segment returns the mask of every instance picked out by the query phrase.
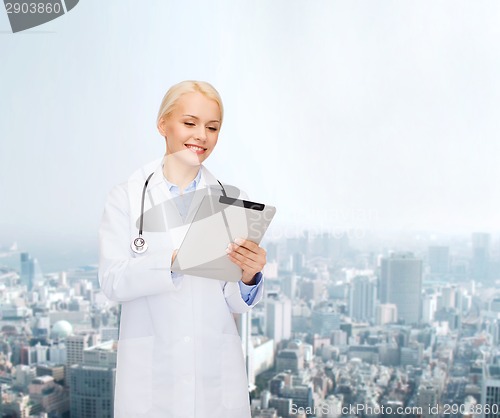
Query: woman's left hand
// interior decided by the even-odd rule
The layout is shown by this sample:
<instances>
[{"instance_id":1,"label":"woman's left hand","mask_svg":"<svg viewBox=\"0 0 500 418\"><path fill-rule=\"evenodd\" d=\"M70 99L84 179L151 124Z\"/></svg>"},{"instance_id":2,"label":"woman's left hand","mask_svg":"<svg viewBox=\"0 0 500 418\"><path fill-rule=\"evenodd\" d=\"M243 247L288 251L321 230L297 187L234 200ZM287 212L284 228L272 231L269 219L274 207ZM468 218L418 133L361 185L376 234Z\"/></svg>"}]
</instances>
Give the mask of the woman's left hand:
<instances>
[{"instance_id":1,"label":"woman's left hand","mask_svg":"<svg viewBox=\"0 0 500 418\"><path fill-rule=\"evenodd\" d=\"M229 244L226 250L231 261L238 265L243 270L243 274L241 280L248 285L254 285L255 283L253 279L256 274L261 271L266 263L266 251L253 241L236 238L233 243Z\"/></svg>"}]
</instances>

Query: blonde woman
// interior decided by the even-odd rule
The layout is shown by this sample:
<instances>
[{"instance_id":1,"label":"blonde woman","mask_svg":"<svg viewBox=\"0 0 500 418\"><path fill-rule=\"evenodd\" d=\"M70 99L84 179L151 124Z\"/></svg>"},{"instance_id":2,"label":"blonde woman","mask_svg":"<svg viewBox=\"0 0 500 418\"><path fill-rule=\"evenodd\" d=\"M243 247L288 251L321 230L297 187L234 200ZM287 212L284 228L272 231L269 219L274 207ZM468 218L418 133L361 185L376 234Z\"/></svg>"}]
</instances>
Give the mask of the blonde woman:
<instances>
[{"instance_id":1,"label":"blonde woman","mask_svg":"<svg viewBox=\"0 0 500 418\"><path fill-rule=\"evenodd\" d=\"M266 251L253 242L246 240L228 243L227 256L243 270L239 282L226 282L171 272L171 265L189 224L204 193L221 194L223 186L231 197L245 199L246 195L233 186L223 185L203 164L216 146L223 119L223 106L219 93L207 82L185 81L171 87L162 101L157 120L158 131L165 138L166 152L163 158L138 170L125 182L113 188L108 196L100 228L100 250L99 279L102 290L108 298L122 304L118 350L114 412L114 418L209 418L249 418L250 412L247 379L241 342L232 313L245 313L262 299L263 287L262 270L266 262ZM142 210L144 231L142 237L145 241L136 241ZM147 241L147 249L140 246Z\"/></svg>"}]
</instances>

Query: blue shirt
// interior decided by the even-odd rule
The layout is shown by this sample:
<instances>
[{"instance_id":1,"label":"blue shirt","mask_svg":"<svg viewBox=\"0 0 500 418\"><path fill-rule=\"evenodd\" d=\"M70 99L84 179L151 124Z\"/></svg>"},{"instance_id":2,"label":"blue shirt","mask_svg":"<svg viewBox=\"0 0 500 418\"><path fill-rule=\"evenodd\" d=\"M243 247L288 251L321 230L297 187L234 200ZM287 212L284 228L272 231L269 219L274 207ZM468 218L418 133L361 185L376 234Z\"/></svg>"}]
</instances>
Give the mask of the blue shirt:
<instances>
[{"instance_id":1,"label":"blue shirt","mask_svg":"<svg viewBox=\"0 0 500 418\"><path fill-rule=\"evenodd\" d=\"M201 168L200 168L197 175L190 184L186 187L181 194L180 190L178 186L168 181L164 175L164 178L166 183L173 197L183 221L185 220L194 195L194 193L201 177ZM258 272L254 277L256 281L256 285L248 285L242 282L241 280L238 282L243 300L249 305L251 305L255 298L258 288L262 282L262 273ZM172 278L176 283L180 278L181 274L172 271Z\"/></svg>"}]
</instances>

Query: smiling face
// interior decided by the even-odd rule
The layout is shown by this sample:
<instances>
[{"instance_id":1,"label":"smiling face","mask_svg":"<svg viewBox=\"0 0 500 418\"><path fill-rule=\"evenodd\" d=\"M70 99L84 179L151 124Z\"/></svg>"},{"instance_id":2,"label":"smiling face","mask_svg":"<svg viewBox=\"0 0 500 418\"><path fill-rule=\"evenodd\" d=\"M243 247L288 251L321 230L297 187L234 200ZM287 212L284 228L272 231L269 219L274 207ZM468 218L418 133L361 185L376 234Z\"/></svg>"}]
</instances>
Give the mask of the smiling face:
<instances>
[{"instance_id":1,"label":"smiling face","mask_svg":"<svg viewBox=\"0 0 500 418\"><path fill-rule=\"evenodd\" d=\"M191 92L182 95L177 101L173 110L169 115L161 118L158 124L159 131L166 139L166 153L170 156L174 156L187 165L198 165L204 162L208 157L216 145L220 128L221 114L219 107L216 101L208 98L200 92Z\"/></svg>"}]
</instances>

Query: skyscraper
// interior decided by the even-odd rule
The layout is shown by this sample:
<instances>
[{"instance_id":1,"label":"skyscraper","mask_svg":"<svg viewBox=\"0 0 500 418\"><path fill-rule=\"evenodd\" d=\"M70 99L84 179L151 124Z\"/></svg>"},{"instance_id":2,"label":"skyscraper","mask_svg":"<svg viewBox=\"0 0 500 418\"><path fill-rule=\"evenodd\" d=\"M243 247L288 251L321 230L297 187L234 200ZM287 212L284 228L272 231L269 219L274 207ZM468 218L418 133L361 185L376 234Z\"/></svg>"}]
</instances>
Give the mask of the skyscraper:
<instances>
[{"instance_id":1,"label":"skyscraper","mask_svg":"<svg viewBox=\"0 0 500 418\"><path fill-rule=\"evenodd\" d=\"M482 418L500 418L500 413L499 409L500 401L500 366L496 365L485 365L483 371L483 376L481 400L483 411Z\"/></svg>"},{"instance_id":2,"label":"skyscraper","mask_svg":"<svg viewBox=\"0 0 500 418\"><path fill-rule=\"evenodd\" d=\"M33 289L34 283L42 278L42 273L38 261L30 256L29 253L24 252L20 254L21 260L21 275L20 273L21 284L26 286L29 292Z\"/></svg>"},{"instance_id":3,"label":"skyscraper","mask_svg":"<svg viewBox=\"0 0 500 418\"><path fill-rule=\"evenodd\" d=\"M69 375L70 381L71 418L86 418L90 417L101 418L113 418L113 410L114 392L116 373L116 361L117 353L115 341L108 341L99 345L85 349L83 352L82 364L75 364L71 366ZM136 401L140 402L143 400L139 399Z\"/></svg>"},{"instance_id":4,"label":"skyscraper","mask_svg":"<svg viewBox=\"0 0 500 418\"><path fill-rule=\"evenodd\" d=\"M489 276L490 248L490 244L491 238L490 234L484 233L472 233L472 248L471 271L471 278L477 280L482 281L486 281Z\"/></svg>"},{"instance_id":5,"label":"skyscraper","mask_svg":"<svg viewBox=\"0 0 500 418\"><path fill-rule=\"evenodd\" d=\"M83 361L84 350L91 346L95 345L100 342L100 338L99 334L82 332L81 334L77 335L72 335L67 337L65 343L67 351L67 368L74 364L81 364Z\"/></svg>"},{"instance_id":6,"label":"skyscraper","mask_svg":"<svg viewBox=\"0 0 500 418\"><path fill-rule=\"evenodd\" d=\"M289 299L293 301L295 299L297 291L297 275L294 273L290 273L285 277L281 279L281 289L284 295L288 297Z\"/></svg>"},{"instance_id":7,"label":"skyscraper","mask_svg":"<svg viewBox=\"0 0 500 418\"><path fill-rule=\"evenodd\" d=\"M266 298L266 336L274 339L275 344L277 344L282 340L291 338L291 323L292 313L291 302L288 298L275 296L277 297L272 298L270 297Z\"/></svg>"},{"instance_id":8,"label":"skyscraper","mask_svg":"<svg viewBox=\"0 0 500 418\"><path fill-rule=\"evenodd\" d=\"M380 302L383 304L391 303L396 305L398 314L398 320L402 320L407 324L413 324L418 323L421 317L421 301L422 279L422 260L417 258L411 253L394 253L390 257L382 259L381 267L380 288Z\"/></svg>"},{"instance_id":9,"label":"skyscraper","mask_svg":"<svg viewBox=\"0 0 500 418\"><path fill-rule=\"evenodd\" d=\"M428 249L428 262L430 269L430 273L433 275L445 275L449 273L450 264L449 251L449 247L445 246L430 246Z\"/></svg>"},{"instance_id":10,"label":"skyscraper","mask_svg":"<svg viewBox=\"0 0 500 418\"><path fill-rule=\"evenodd\" d=\"M352 319L359 321L370 321L374 320L376 299L376 278L367 276L356 276L351 281L349 291L349 313Z\"/></svg>"}]
</instances>

